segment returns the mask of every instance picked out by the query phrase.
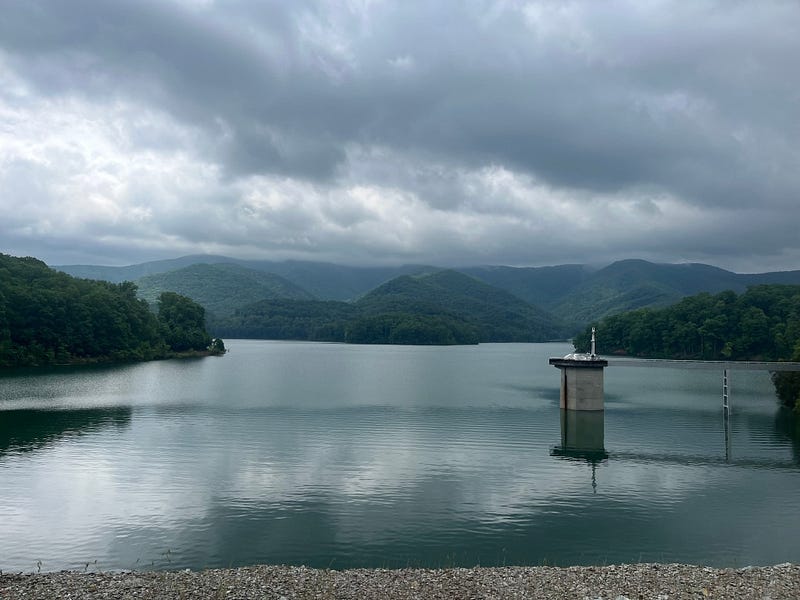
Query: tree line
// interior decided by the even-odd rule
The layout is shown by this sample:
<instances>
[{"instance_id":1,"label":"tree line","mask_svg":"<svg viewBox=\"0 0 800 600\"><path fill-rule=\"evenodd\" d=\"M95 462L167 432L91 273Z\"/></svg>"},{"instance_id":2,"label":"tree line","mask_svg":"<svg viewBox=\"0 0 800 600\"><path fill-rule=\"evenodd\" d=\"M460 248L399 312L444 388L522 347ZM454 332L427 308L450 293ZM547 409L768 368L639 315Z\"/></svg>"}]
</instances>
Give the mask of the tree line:
<instances>
[{"instance_id":1,"label":"tree line","mask_svg":"<svg viewBox=\"0 0 800 600\"><path fill-rule=\"evenodd\" d=\"M155 314L146 302L137 298L137 287L131 282L113 283L75 278L51 269L44 263L34 258L18 258L0 254L0 367L31 366L106 361L148 360L170 356L183 352L208 350L213 341L205 329L205 309L188 298L168 292L160 296Z\"/></svg>"},{"instance_id":2,"label":"tree line","mask_svg":"<svg viewBox=\"0 0 800 600\"><path fill-rule=\"evenodd\" d=\"M313 341L371 344L407 344L426 345L477 344L479 340L475 326L452 315L441 314L426 314L397 310L376 314L364 314L360 307L345 302L331 301L278 299L261 301L237 311L231 316L213 319L210 324L212 331L224 337Z\"/></svg>"},{"instance_id":3,"label":"tree line","mask_svg":"<svg viewBox=\"0 0 800 600\"><path fill-rule=\"evenodd\" d=\"M648 358L670 358L675 359L800 361L800 285L756 285L739 295L729 290L716 294L703 293L688 297L669 307L661 309L643 309L606 317L597 324L598 352L605 354L620 354ZM777 373L773 377L779 397L786 405L800 408L800 373ZM584 352L589 350L591 331L590 325L574 339L576 350Z\"/></svg>"}]
</instances>

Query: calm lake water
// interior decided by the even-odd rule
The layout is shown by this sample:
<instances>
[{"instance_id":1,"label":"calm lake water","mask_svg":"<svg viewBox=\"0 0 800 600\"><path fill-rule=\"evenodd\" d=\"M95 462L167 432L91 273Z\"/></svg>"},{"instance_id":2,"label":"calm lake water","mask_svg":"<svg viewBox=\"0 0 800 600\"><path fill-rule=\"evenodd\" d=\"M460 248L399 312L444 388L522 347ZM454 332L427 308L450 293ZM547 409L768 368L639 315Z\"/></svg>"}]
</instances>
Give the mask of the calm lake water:
<instances>
[{"instance_id":1,"label":"calm lake water","mask_svg":"<svg viewBox=\"0 0 800 600\"><path fill-rule=\"evenodd\" d=\"M619 367L606 369L606 423L567 423L585 429L576 443L587 447L563 455L558 373L546 359L572 351L568 344L488 344L466 347L393 347L232 340L226 357L39 372L17 372L0 376L0 569L7 571L78 569L165 569L237 566L258 563L285 563L337 568L356 567L593 564L645 561L701 563L722 566L800 562L800 444L792 418L779 409L767 373L733 372L730 444L726 447L721 407L721 373L714 371Z\"/></svg>"}]
</instances>

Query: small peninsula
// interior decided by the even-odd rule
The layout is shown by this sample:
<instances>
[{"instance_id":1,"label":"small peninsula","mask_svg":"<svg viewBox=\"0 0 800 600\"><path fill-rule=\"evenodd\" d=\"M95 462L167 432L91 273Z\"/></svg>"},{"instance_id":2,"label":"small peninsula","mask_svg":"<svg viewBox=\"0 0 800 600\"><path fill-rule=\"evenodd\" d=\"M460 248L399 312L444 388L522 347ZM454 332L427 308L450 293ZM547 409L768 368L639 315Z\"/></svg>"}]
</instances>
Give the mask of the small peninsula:
<instances>
[{"instance_id":1,"label":"small peninsula","mask_svg":"<svg viewBox=\"0 0 800 600\"><path fill-rule=\"evenodd\" d=\"M0 368L150 360L183 356L194 356L224 353L224 343L220 340L213 340L205 328L205 309L190 299L172 292L162 293L157 302L157 313L152 311L148 303L138 298L136 285L130 282L114 283L76 278L54 270L35 258L20 258L0 254Z\"/></svg>"}]
</instances>

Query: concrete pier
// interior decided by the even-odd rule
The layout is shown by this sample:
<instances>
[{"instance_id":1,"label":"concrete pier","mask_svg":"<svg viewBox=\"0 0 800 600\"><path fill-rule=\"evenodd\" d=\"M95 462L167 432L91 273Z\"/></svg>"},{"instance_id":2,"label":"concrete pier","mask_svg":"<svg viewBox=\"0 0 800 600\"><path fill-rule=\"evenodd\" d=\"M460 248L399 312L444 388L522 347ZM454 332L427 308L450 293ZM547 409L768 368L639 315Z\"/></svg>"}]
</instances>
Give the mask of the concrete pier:
<instances>
[{"instance_id":1,"label":"concrete pier","mask_svg":"<svg viewBox=\"0 0 800 600\"><path fill-rule=\"evenodd\" d=\"M591 411L604 411L604 368L608 365L608 361L591 354L571 354L561 358L549 358L549 364L561 369L561 383L560 408L568 410Z\"/></svg>"}]
</instances>

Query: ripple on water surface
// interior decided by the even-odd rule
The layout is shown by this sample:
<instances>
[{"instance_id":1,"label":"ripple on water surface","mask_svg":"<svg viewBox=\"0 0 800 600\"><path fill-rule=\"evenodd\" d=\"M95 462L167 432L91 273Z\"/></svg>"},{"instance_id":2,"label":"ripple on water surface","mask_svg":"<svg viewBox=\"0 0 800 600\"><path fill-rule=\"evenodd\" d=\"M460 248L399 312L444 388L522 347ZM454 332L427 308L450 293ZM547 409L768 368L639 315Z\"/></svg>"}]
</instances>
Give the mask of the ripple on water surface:
<instances>
[{"instance_id":1,"label":"ripple on water surface","mask_svg":"<svg viewBox=\"0 0 800 600\"><path fill-rule=\"evenodd\" d=\"M0 378L0 569L15 570L78 568L97 560L97 568L196 568L268 562L337 566L427 566L615 562L644 559L734 565L800 560L794 540L800 536L793 506L800 494L794 421L777 411L768 381L738 375L730 447L726 449L719 404L719 380L712 374L650 373L647 368L609 374L606 385L609 401L602 429L608 459L565 458L550 453L562 440L557 371L547 365L547 356L566 354L567 345L485 345L467 348L395 348L230 341L231 354L223 359L185 362L172 361L89 371Z\"/></svg>"}]
</instances>

